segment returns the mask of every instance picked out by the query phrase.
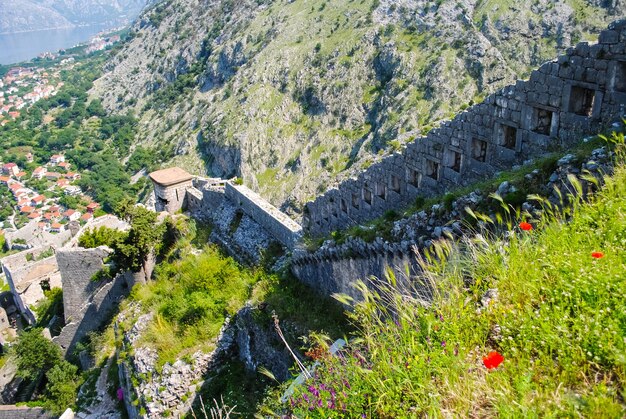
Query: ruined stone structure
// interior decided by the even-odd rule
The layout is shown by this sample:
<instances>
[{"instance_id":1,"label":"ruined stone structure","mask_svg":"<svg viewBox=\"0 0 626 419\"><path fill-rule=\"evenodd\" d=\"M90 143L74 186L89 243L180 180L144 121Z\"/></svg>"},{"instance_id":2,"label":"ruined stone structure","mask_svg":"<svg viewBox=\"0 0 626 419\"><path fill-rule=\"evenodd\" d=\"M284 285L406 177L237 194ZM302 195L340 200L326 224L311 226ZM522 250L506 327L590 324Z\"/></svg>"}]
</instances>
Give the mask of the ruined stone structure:
<instances>
[{"instance_id":1,"label":"ruined stone structure","mask_svg":"<svg viewBox=\"0 0 626 419\"><path fill-rule=\"evenodd\" d=\"M481 180L500 170L507 169L526 160L572 144L581 139L583 135L596 133L611 122L624 115L626 100L626 21L618 21L601 33L597 44L581 43L556 60L545 64L531 74L530 79L504 88L485 99L483 103L471 107L440 127L404 146L402 150L374 164L356 178L349 179L306 205L304 224L305 231L315 236L321 235L381 216L387 211L409 205L418 196L435 196L453 188Z\"/></svg>"},{"instance_id":2,"label":"ruined stone structure","mask_svg":"<svg viewBox=\"0 0 626 419\"><path fill-rule=\"evenodd\" d=\"M174 167L153 172L149 175L154 185L155 195L156 200L155 205L157 212L166 211L170 213L174 213L182 209L185 204L185 199L188 189L192 187L193 176L182 169Z\"/></svg>"},{"instance_id":3,"label":"ruined stone structure","mask_svg":"<svg viewBox=\"0 0 626 419\"><path fill-rule=\"evenodd\" d=\"M292 250L301 238L302 230L301 226L257 194L245 186L237 185L230 181L219 179L197 177L189 181L178 182L166 187L162 185L168 175L162 175L161 172L186 173L182 169L171 168L149 174L154 183L157 206L157 212L159 209L159 200L168 202L164 210L173 213L184 207L198 218L210 218L215 223L218 213L233 211L240 214L239 219L241 223L249 223L249 219L240 217L245 215L264 230L270 237ZM181 174L178 179L187 179L187 177ZM227 247L229 246L226 242L219 242ZM253 230L255 226L250 226ZM162 197L170 197L166 199Z\"/></svg>"},{"instance_id":4,"label":"ruined stone structure","mask_svg":"<svg viewBox=\"0 0 626 419\"><path fill-rule=\"evenodd\" d=\"M45 257L45 252L49 251L50 247L37 247L3 258L0 262L1 267L19 310L23 317L28 323L33 324L36 320L34 315L29 306L33 305L45 298L44 290L61 286L61 278L57 264L54 256Z\"/></svg>"},{"instance_id":5,"label":"ruined stone structure","mask_svg":"<svg viewBox=\"0 0 626 419\"><path fill-rule=\"evenodd\" d=\"M103 261L110 253L109 249L101 247L93 249L76 248L72 249L64 249L57 252L56 257L61 275L62 282L65 325L59 336L54 337L53 341L59 344L65 355L70 354L75 345L89 332L101 326L103 322L111 317L112 312L123 298L128 294L128 286L124 275L119 275L112 280L93 281L93 276L104 267Z\"/></svg>"},{"instance_id":6,"label":"ruined stone structure","mask_svg":"<svg viewBox=\"0 0 626 419\"><path fill-rule=\"evenodd\" d=\"M286 215L270 204L257 194L245 186L227 182L225 185L225 197L235 204L236 207L240 209L268 231L271 235L283 245L292 250L301 237L301 226Z\"/></svg>"}]
</instances>

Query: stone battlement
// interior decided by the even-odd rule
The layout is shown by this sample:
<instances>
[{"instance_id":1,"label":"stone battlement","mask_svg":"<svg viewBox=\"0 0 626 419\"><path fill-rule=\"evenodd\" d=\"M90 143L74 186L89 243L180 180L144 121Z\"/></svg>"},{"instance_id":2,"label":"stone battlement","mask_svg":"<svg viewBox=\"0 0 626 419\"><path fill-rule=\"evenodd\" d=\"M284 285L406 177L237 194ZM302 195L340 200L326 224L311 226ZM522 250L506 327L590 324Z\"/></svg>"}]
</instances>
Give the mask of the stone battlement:
<instances>
[{"instance_id":1,"label":"stone battlement","mask_svg":"<svg viewBox=\"0 0 626 419\"><path fill-rule=\"evenodd\" d=\"M544 64L532 73L529 79L504 88L486 98L483 103L471 107L426 135L406 144L402 150L375 163L357 177L345 181L306 205L303 229L315 237L379 217L387 211L409 205L419 196L432 196L444 193L448 190L487 178L499 170L508 169L527 160L575 143L583 136L597 132L625 114L626 98L626 20L616 22L600 34L598 44L581 43L556 60Z\"/></svg>"}]
</instances>

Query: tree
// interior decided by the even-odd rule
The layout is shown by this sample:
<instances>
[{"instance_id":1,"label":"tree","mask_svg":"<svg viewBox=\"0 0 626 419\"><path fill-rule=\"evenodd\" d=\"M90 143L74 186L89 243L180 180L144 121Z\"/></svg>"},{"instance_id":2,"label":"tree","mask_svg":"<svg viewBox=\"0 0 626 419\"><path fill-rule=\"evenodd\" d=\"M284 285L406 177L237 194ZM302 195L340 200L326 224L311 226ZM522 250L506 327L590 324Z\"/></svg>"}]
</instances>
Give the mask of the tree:
<instances>
[{"instance_id":1,"label":"tree","mask_svg":"<svg viewBox=\"0 0 626 419\"><path fill-rule=\"evenodd\" d=\"M79 245L84 248L95 248L101 246L115 247L116 243L122 241L126 233L118 230L109 228L105 226L102 226L96 229L92 229L84 233L79 240Z\"/></svg>"},{"instance_id":2,"label":"tree","mask_svg":"<svg viewBox=\"0 0 626 419\"><path fill-rule=\"evenodd\" d=\"M40 372L46 372L61 362L62 356L60 348L55 344L43 336L41 328L35 328L28 331L22 332L19 336L18 342L15 346L15 353L17 357L17 375L26 379L34 379L38 376Z\"/></svg>"},{"instance_id":3,"label":"tree","mask_svg":"<svg viewBox=\"0 0 626 419\"><path fill-rule=\"evenodd\" d=\"M65 409L74 407L79 382L79 378L77 374L78 368L66 361L61 361L46 373L47 382L46 391L47 401L46 405L54 412L58 414L62 413Z\"/></svg>"},{"instance_id":4,"label":"tree","mask_svg":"<svg viewBox=\"0 0 626 419\"><path fill-rule=\"evenodd\" d=\"M116 213L121 218L130 223L131 227L125 239L114 244L114 248L115 252L113 258L118 265L130 269L134 272L138 272L143 269L147 281L149 276L147 267L147 263L151 255L158 250L161 244L165 230L164 224L157 224L157 214L141 206L134 205L134 201L129 198L124 198L116 208Z\"/></svg>"}]
</instances>

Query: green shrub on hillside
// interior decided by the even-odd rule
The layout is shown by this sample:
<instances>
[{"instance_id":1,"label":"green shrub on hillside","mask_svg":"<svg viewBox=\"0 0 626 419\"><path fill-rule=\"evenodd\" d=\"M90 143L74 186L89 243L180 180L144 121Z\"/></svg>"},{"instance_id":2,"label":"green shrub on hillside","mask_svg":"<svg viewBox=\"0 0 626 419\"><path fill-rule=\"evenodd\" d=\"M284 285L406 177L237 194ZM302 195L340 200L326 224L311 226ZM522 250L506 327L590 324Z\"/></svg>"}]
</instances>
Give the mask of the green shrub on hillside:
<instances>
[{"instance_id":1,"label":"green shrub on hillside","mask_svg":"<svg viewBox=\"0 0 626 419\"><path fill-rule=\"evenodd\" d=\"M158 350L160 362L173 361L191 350L212 345L227 315L232 315L245 304L252 291L252 285L259 280L260 276L251 271L240 268L233 259L224 257L213 247L207 247L198 255L188 254L181 259L170 263L163 263L156 268L156 281L133 289L131 299L141 302L143 307L156 312L155 317L143 338L146 343Z\"/></svg>"}]
</instances>

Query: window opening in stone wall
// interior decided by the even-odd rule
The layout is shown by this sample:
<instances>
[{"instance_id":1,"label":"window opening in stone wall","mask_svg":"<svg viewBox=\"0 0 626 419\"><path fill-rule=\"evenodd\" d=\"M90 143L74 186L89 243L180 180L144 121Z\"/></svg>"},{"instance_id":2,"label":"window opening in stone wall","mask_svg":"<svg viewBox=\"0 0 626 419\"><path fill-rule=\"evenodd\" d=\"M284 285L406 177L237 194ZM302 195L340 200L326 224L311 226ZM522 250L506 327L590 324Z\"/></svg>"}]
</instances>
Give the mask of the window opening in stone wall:
<instances>
[{"instance_id":1,"label":"window opening in stone wall","mask_svg":"<svg viewBox=\"0 0 626 419\"><path fill-rule=\"evenodd\" d=\"M432 160L426 160L426 175L431 178L435 180L439 180L439 163Z\"/></svg>"},{"instance_id":2,"label":"window opening in stone wall","mask_svg":"<svg viewBox=\"0 0 626 419\"><path fill-rule=\"evenodd\" d=\"M581 87L577 86L572 86L570 95L569 108L570 112L583 116L591 116L593 108L595 96L595 92L594 90Z\"/></svg>"},{"instance_id":3,"label":"window opening in stone wall","mask_svg":"<svg viewBox=\"0 0 626 419\"><path fill-rule=\"evenodd\" d=\"M384 183L380 182L377 185L376 190L377 196L382 199L386 199L386 186Z\"/></svg>"},{"instance_id":4,"label":"window opening in stone wall","mask_svg":"<svg viewBox=\"0 0 626 419\"><path fill-rule=\"evenodd\" d=\"M400 182L400 178L394 175L391 175L391 181L390 179L391 188L394 192L399 193L400 193L400 187L401 189Z\"/></svg>"},{"instance_id":5,"label":"window opening in stone wall","mask_svg":"<svg viewBox=\"0 0 626 419\"><path fill-rule=\"evenodd\" d=\"M462 155L461 153L454 150L448 150L446 154L446 166L450 168L456 172L461 172Z\"/></svg>"},{"instance_id":6,"label":"window opening in stone wall","mask_svg":"<svg viewBox=\"0 0 626 419\"><path fill-rule=\"evenodd\" d=\"M407 170L407 183L417 188L420 186L421 180L421 174L417 171L413 169L409 168Z\"/></svg>"},{"instance_id":7,"label":"window opening in stone wall","mask_svg":"<svg viewBox=\"0 0 626 419\"><path fill-rule=\"evenodd\" d=\"M372 192L366 188L363 188L363 198L366 203L370 205L372 204Z\"/></svg>"},{"instance_id":8,"label":"window opening in stone wall","mask_svg":"<svg viewBox=\"0 0 626 419\"><path fill-rule=\"evenodd\" d=\"M516 145L517 129L514 127L506 125L500 125L500 144L505 147L511 149L516 149Z\"/></svg>"},{"instance_id":9,"label":"window opening in stone wall","mask_svg":"<svg viewBox=\"0 0 626 419\"><path fill-rule=\"evenodd\" d=\"M342 198L340 201L340 203L341 211L347 214L348 212L348 208L346 200Z\"/></svg>"},{"instance_id":10,"label":"window opening in stone wall","mask_svg":"<svg viewBox=\"0 0 626 419\"><path fill-rule=\"evenodd\" d=\"M614 86L616 91L622 92L626 92L626 62L617 62L617 69L615 79L615 84Z\"/></svg>"},{"instance_id":11,"label":"window opening in stone wall","mask_svg":"<svg viewBox=\"0 0 626 419\"><path fill-rule=\"evenodd\" d=\"M359 196L356 194L352 194L352 206L357 209L359 209Z\"/></svg>"},{"instance_id":12,"label":"window opening in stone wall","mask_svg":"<svg viewBox=\"0 0 626 419\"><path fill-rule=\"evenodd\" d=\"M175 190L176 196L177 201L180 201L179 196L178 190L177 189Z\"/></svg>"},{"instance_id":13,"label":"window opening in stone wall","mask_svg":"<svg viewBox=\"0 0 626 419\"><path fill-rule=\"evenodd\" d=\"M534 113L535 126L533 127L533 131L539 134L546 135L550 135L552 123L553 115L553 111L537 108L535 108Z\"/></svg>"},{"instance_id":14,"label":"window opening in stone wall","mask_svg":"<svg viewBox=\"0 0 626 419\"><path fill-rule=\"evenodd\" d=\"M487 142L473 137L472 142L472 158L480 162L485 162L487 154Z\"/></svg>"}]
</instances>

